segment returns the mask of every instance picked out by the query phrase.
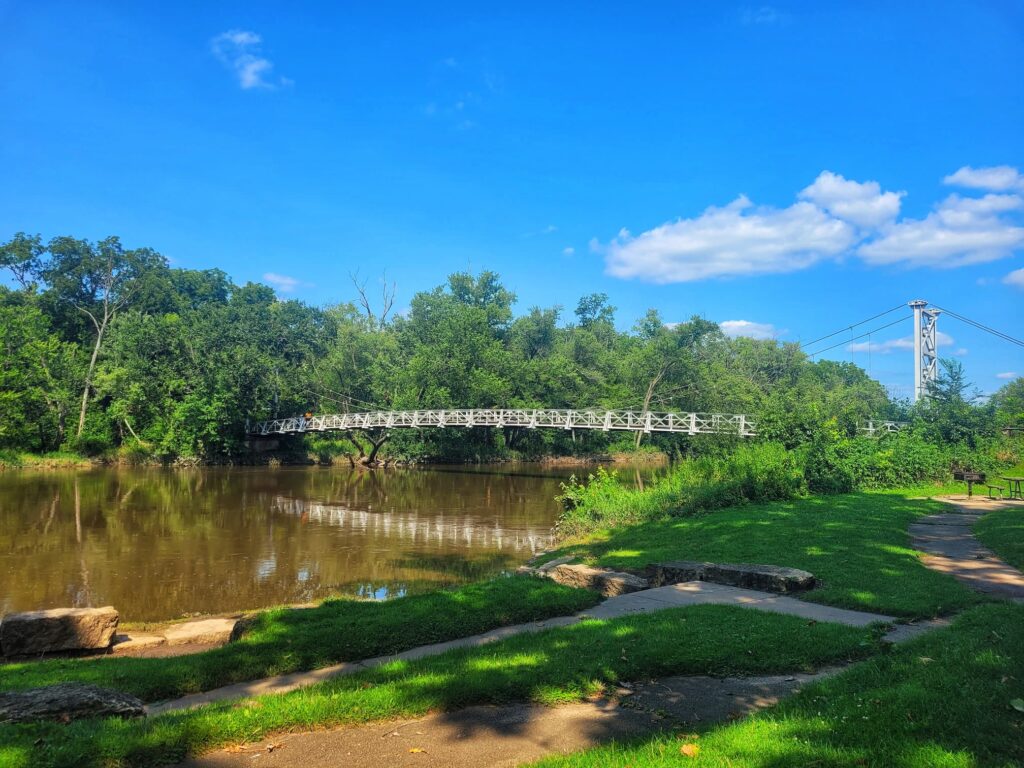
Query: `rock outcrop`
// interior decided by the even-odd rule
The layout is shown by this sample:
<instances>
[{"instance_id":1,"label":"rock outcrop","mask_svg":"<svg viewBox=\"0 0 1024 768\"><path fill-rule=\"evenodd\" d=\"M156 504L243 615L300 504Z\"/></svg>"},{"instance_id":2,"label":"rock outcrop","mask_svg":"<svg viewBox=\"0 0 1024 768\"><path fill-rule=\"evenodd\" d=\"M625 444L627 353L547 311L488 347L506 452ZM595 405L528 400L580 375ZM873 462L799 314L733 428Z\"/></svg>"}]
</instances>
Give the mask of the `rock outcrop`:
<instances>
[{"instance_id":1,"label":"rock outcrop","mask_svg":"<svg viewBox=\"0 0 1024 768\"><path fill-rule=\"evenodd\" d=\"M98 608L67 608L8 614L0 622L0 652L7 656L35 655L59 651L106 648L110 646L119 621L119 614L112 606Z\"/></svg>"},{"instance_id":2,"label":"rock outcrop","mask_svg":"<svg viewBox=\"0 0 1024 768\"><path fill-rule=\"evenodd\" d=\"M56 720L66 722L74 719L90 717L142 717L145 713L142 701L129 694L84 683L71 682L23 691L0 693L0 722L27 722L37 720Z\"/></svg>"},{"instance_id":3,"label":"rock outcrop","mask_svg":"<svg viewBox=\"0 0 1024 768\"><path fill-rule=\"evenodd\" d=\"M813 588L816 583L815 575L803 570L773 565L714 563L687 561L677 561L651 566L648 570L651 586L660 586L698 580L762 591L785 593L805 591Z\"/></svg>"}]
</instances>

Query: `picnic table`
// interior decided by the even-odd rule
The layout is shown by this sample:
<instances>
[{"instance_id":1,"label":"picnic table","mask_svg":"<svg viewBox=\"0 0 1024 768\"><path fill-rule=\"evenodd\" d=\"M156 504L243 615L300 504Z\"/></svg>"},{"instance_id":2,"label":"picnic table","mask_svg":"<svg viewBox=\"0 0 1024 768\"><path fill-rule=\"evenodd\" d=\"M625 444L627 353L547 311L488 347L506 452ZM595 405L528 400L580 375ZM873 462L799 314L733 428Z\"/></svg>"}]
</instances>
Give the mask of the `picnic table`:
<instances>
[{"instance_id":1,"label":"picnic table","mask_svg":"<svg viewBox=\"0 0 1024 768\"><path fill-rule=\"evenodd\" d=\"M1024 499L1024 492L1022 492L1022 484L1024 484L1024 477L1020 476L1000 476L1000 479L1006 480L1009 485L1008 491L1010 499L1017 498Z\"/></svg>"}]
</instances>

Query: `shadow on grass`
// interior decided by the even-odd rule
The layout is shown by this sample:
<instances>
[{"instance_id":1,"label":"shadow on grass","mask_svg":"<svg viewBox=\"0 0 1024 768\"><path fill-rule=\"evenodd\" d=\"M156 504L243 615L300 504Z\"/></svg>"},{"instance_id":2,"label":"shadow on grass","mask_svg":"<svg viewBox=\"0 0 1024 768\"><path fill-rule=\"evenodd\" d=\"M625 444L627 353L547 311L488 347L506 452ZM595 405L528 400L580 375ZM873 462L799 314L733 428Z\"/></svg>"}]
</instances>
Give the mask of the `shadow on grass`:
<instances>
[{"instance_id":1,"label":"shadow on grass","mask_svg":"<svg viewBox=\"0 0 1024 768\"><path fill-rule=\"evenodd\" d=\"M736 507L696 517L667 519L603 532L582 542L571 542L562 550L611 567L638 569L652 563L680 560L759 563L795 567L815 573L823 586L803 597L808 600L841 607L907 617L928 617L948 613L977 603L980 599L950 577L930 571L920 562L919 554L910 548L908 526L920 516L948 510L948 504L891 493L860 493Z\"/></svg>"},{"instance_id":2,"label":"shadow on grass","mask_svg":"<svg viewBox=\"0 0 1024 768\"><path fill-rule=\"evenodd\" d=\"M835 677L810 686L777 707L736 724L714 727L699 738L701 765L743 768L793 768L807 766L872 766L902 768L929 766L1008 766L1024 764L1024 713L1020 701L1024 696L1024 606L1002 605L977 606L960 617L950 629L937 631L910 642L893 653L856 666ZM639 768L679 765L679 740L661 735L636 745L610 745L562 758L551 758L536 765L546 768L591 768L630 765Z\"/></svg>"},{"instance_id":3,"label":"shadow on grass","mask_svg":"<svg viewBox=\"0 0 1024 768\"><path fill-rule=\"evenodd\" d=\"M808 669L824 664L864 657L879 650L876 632L723 606L699 606L604 621L592 621L530 635L519 635L482 648L460 649L436 657L395 663L286 694L219 704L141 721L104 720L0 728L0 740L17 748L33 744L32 765L154 765L221 745L253 741L282 730L319 728L391 718L419 716L431 711L456 711L472 705L530 701L541 704L557 704L588 698L625 679L634 681L683 674L749 674ZM509 733L526 726L524 721L507 720L481 728L499 728ZM530 717L544 716L535 709Z\"/></svg>"},{"instance_id":4,"label":"shadow on grass","mask_svg":"<svg viewBox=\"0 0 1024 768\"><path fill-rule=\"evenodd\" d=\"M128 692L148 701L172 698L233 683L400 652L417 646L477 634L496 627L574 613L595 604L600 598L595 593L563 587L550 581L528 577L501 578L456 589L380 602L331 600L316 608L272 610L257 614L240 641L199 654L170 658L123 658L61 659L0 665L0 690L18 690L67 681L88 682Z\"/></svg>"}]
</instances>

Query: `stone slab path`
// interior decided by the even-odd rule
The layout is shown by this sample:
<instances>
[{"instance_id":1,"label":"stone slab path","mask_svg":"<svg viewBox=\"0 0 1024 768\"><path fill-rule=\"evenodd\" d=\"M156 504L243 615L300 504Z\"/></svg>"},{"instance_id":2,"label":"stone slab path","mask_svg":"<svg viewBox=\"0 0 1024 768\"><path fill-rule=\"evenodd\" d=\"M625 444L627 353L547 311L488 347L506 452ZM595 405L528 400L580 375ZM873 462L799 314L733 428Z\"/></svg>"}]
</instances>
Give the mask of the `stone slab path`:
<instances>
[{"instance_id":1,"label":"stone slab path","mask_svg":"<svg viewBox=\"0 0 1024 768\"><path fill-rule=\"evenodd\" d=\"M1024 516L1024 506L1021 502L992 500L981 498L953 497L942 500L956 506L956 512L941 513L925 517L910 526L912 547L923 552L922 561L929 568L952 576L973 589L986 594L1024 601L1024 573L1006 563L974 537L972 528L981 517L994 510L1011 507L1017 508Z\"/></svg>"},{"instance_id":2,"label":"stone slab path","mask_svg":"<svg viewBox=\"0 0 1024 768\"><path fill-rule=\"evenodd\" d=\"M822 622L832 622L861 627L877 622L891 623L896 620L890 616L833 608L779 595L696 581L635 592L610 598L592 608L574 615L500 628L482 634L415 648L401 653L353 662L343 663L315 670L295 673L235 684L165 702L155 703L147 707L147 714L152 716L175 710L185 709L213 702L289 691L314 684L334 677L348 675L399 660L412 660L440 654L452 649L482 646L514 635L570 625L588 619L610 619L632 614L652 612L669 608L708 604L731 605L794 616ZM922 624L917 627L923 630L928 625Z\"/></svg>"},{"instance_id":3,"label":"stone slab path","mask_svg":"<svg viewBox=\"0 0 1024 768\"><path fill-rule=\"evenodd\" d=\"M717 678L701 676L672 677L619 690L615 698L554 707L526 704L475 707L424 717L329 730L280 735L236 750L215 752L190 760L179 768L234 768L240 766L279 768L300 765L304 768L371 768L416 766L422 768L509 768L553 754L568 754L612 740L634 738L671 728L677 730L738 718L773 704L797 691L802 685L838 672L841 668L832 668L813 674L782 675L741 678Z\"/></svg>"}]
</instances>

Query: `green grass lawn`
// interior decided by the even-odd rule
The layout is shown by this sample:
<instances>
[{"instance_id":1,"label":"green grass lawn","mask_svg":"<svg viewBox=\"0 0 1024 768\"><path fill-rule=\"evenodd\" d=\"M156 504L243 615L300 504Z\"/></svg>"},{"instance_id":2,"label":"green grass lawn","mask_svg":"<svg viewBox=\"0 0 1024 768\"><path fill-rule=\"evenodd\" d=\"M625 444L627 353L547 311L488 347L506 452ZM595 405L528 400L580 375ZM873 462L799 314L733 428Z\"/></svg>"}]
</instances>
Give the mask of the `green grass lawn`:
<instances>
[{"instance_id":1,"label":"green grass lawn","mask_svg":"<svg viewBox=\"0 0 1024 768\"><path fill-rule=\"evenodd\" d=\"M783 768L867 766L881 768L972 768L977 765L1003 768L1024 765L1024 607L1004 604L975 607L959 618L950 629L929 633L891 653L855 666L836 677L814 684L776 707L734 724L719 726L698 735L668 734L634 745L609 745L574 755L541 761L536 768L610 768L616 766L639 768L688 765L724 768ZM679 750L688 743L699 748L696 758L684 757Z\"/></svg>"},{"instance_id":2,"label":"green grass lawn","mask_svg":"<svg viewBox=\"0 0 1024 768\"><path fill-rule=\"evenodd\" d=\"M269 610L258 614L240 641L199 654L170 658L138 658L116 657L50 660L0 665L0 691L23 689L66 681L82 681L129 692L148 702L171 698L232 683L398 652L417 646L480 633L499 626L575 613L595 604L601 598L596 593L564 587L548 580L520 576L497 579L452 590L377 602L344 600L326 602L317 608Z\"/></svg>"},{"instance_id":3,"label":"green grass lawn","mask_svg":"<svg viewBox=\"0 0 1024 768\"><path fill-rule=\"evenodd\" d=\"M908 525L921 516L949 510L948 504L914 496L919 490L909 492L876 492L814 497L785 502L744 505L698 516L673 518L596 532L581 540L568 542L560 554L574 554L589 562L612 567L638 570L649 564L677 560L771 564L806 569L822 580L822 587L804 596L808 601L905 617L924 617L952 612L975 604L980 599L951 578L925 568L909 545Z\"/></svg>"},{"instance_id":4,"label":"green grass lawn","mask_svg":"<svg viewBox=\"0 0 1024 768\"><path fill-rule=\"evenodd\" d=\"M439 656L408 662L398 662L345 678L338 678L295 692L214 705L143 720L95 719L63 724L0 725L0 765L4 768L44 768L48 766L148 766L169 763L214 747L257 740L272 733L294 728L309 729L457 709L470 705L528 700L552 704L593 696L609 684L676 674L733 674L809 670L827 663L862 658L881 651L878 630L854 628L723 606L695 606L605 621L594 621L510 638L484 647L454 650Z\"/></svg>"},{"instance_id":5,"label":"green grass lawn","mask_svg":"<svg viewBox=\"0 0 1024 768\"><path fill-rule=\"evenodd\" d=\"M990 513L979 520L973 529L976 536L983 544L991 549L1005 561L1019 569L1024 570L1024 503L1013 508L998 510Z\"/></svg>"}]
</instances>

